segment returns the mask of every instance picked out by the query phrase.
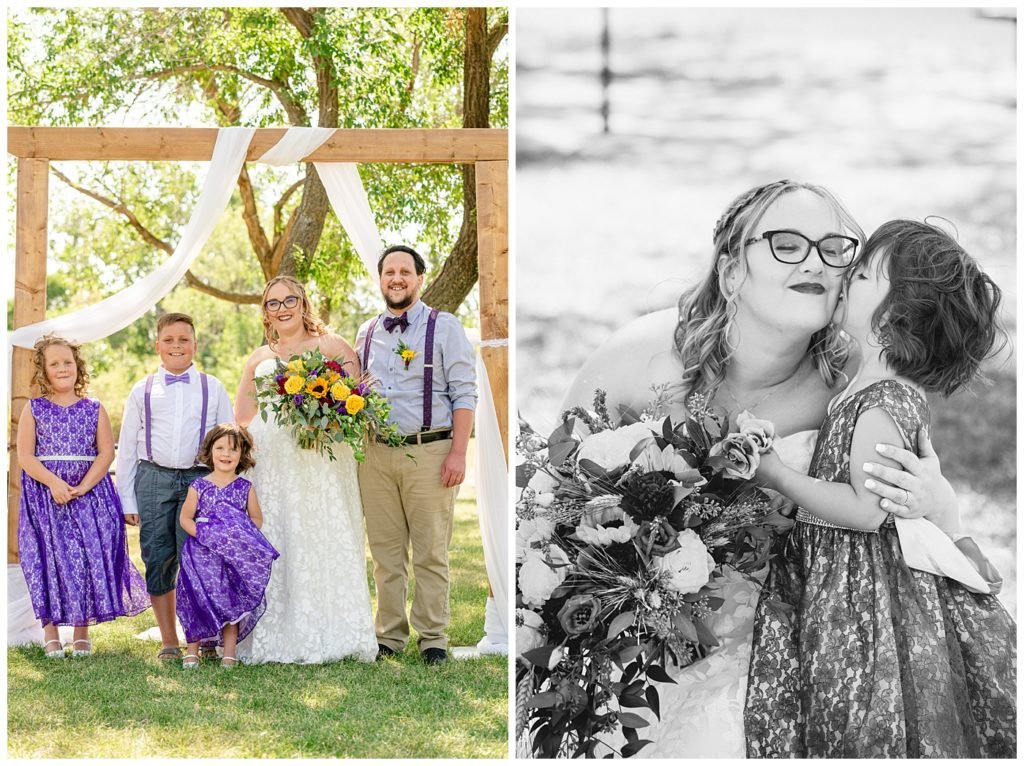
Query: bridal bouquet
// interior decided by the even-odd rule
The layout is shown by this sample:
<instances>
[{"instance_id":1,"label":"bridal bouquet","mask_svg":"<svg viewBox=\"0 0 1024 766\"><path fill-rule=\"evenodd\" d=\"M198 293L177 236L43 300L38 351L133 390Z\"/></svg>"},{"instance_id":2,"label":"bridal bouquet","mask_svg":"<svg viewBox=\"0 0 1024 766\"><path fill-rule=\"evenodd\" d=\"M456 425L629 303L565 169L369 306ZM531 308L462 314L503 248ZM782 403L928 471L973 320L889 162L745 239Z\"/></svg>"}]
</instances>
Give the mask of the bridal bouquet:
<instances>
[{"instance_id":1,"label":"bridal bouquet","mask_svg":"<svg viewBox=\"0 0 1024 766\"><path fill-rule=\"evenodd\" d=\"M335 461L333 444L346 442L352 449L356 460L361 461L365 458L364 440L370 435L380 437L395 446L401 442L396 427L386 422L391 408L387 400L373 389L370 378L365 374L358 379L349 374L340 362L324 356L317 348L291 357L287 365L279 362L274 373L256 378L256 397L262 419L266 422L272 412L278 424L291 430L301 448L314 449L323 456Z\"/></svg>"},{"instance_id":2,"label":"bridal bouquet","mask_svg":"<svg viewBox=\"0 0 1024 766\"><path fill-rule=\"evenodd\" d=\"M761 454L773 448L773 424L741 413L736 434L727 432L727 421L700 396L690 397L687 418L680 423L648 411L633 423L613 425L600 390L592 413L578 407L563 414L561 425L545 440L523 423L518 441L517 564L517 733L527 730L536 757L594 756L602 734L621 731L626 740L620 755L631 756L650 743L636 732L650 722L632 710L647 709L660 718L658 691L652 682L672 683L666 665L685 666L707 655L719 642L704 620L723 604L715 586L724 565L749 574L765 565L770 541L770 501L752 482Z\"/></svg>"}]
</instances>

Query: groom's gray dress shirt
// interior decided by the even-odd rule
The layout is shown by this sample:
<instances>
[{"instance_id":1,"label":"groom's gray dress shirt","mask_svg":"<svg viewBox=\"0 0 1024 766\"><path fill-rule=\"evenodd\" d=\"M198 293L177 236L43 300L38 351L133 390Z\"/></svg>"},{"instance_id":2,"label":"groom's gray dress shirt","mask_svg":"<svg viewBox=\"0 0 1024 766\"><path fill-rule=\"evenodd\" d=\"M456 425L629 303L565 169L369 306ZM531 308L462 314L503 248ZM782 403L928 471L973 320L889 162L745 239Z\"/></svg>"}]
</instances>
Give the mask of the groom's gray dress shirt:
<instances>
[{"instance_id":1,"label":"groom's gray dress shirt","mask_svg":"<svg viewBox=\"0 0 1024 766\"><path fill-rule=\"evenodd\" d=\"M419 300L407 311L409 325L404 331L397 327L391 332L385 331L383 321L378 321L373 331L367 371L378 381L375 385L378 391L390 401L392 407L390 419L404 436L421 431L423 418L423 395L424 349L429 308ZM457 318L446 312L440 312L435 324L433 369L431 430L451 428L453 409L475 410L477 400L475 358L474 350ZM395 350L400 340L417 353L406 371L404 362ZM355 347L359 360L363 359L364 341L371 320L360 326Z\"/></svg>"}]
</instances>

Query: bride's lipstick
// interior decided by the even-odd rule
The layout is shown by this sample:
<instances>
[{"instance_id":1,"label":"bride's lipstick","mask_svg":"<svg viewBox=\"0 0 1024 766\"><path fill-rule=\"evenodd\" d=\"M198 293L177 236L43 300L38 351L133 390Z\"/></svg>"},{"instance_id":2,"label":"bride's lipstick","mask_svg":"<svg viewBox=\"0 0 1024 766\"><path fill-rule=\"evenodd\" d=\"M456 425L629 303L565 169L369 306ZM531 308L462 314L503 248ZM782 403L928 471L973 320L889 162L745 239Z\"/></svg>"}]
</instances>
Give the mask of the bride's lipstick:
<instances>
[{"instance_id":1,"label":"bride's lipstick","mask_svg":"<svg viewBox=\"0 0 1024 766\"><path fill-rule=\"evenodd\" d=\"M826 293L826 288L821 283L811 283L800 283L790 286L790 289L798 292L807 294L820 295Z\"/></svg>"}]
</instances>

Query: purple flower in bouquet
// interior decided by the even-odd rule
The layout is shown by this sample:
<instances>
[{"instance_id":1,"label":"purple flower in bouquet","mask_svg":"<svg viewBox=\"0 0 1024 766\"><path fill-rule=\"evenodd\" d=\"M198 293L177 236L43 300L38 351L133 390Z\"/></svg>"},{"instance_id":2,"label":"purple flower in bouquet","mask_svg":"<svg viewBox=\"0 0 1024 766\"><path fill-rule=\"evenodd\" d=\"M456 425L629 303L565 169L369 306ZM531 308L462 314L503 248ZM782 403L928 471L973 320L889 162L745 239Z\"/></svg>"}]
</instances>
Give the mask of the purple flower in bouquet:
<instances>
[{"instance_id":1,"label":"purple flower in bouquet","mask_svg":"<svg viewBox=\"0 0 1024 766\"><path fill-rule=\"evenodd\" d=\"M295 394L292 398L293 403L297 406L301 405L303 401L303 396L300 394Z\"/></svg>"}]
</instances>

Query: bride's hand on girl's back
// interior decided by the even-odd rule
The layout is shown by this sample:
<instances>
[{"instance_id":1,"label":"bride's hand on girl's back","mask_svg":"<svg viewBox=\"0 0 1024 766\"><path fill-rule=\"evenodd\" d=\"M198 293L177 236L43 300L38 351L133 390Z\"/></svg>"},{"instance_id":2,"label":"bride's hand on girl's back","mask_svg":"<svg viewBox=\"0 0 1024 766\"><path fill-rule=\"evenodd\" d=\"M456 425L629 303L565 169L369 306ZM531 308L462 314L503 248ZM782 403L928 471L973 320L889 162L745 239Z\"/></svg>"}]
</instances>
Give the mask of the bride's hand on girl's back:
<instances>
[{"instance_id":1,"label":"bride's hand on girl's back","mask_svg":"<svg viewBox=\"0 0 1024 766\"><path fill-rule=\"evenodd\" d=\"M887 444L878 445L878 453L901 464L904 470L893 469L874 463L869 462L872 486L866 487L879 497L880 508L904 519L926 517L949 534L959 531L959 512L956 494L949 482L942 474L939 459L932 446L926 429L922 427L918 433L919 455L901 447Z\"/></svg>"}]
</instances>

